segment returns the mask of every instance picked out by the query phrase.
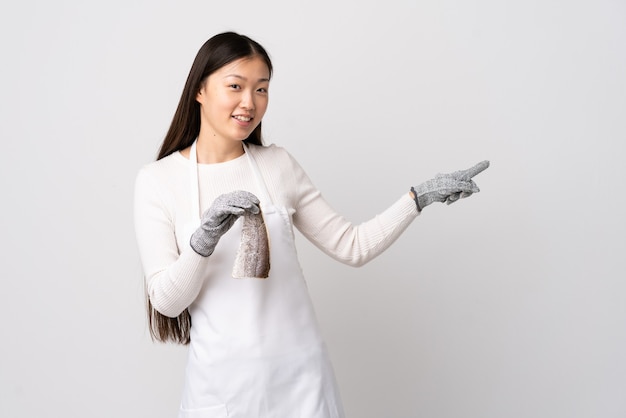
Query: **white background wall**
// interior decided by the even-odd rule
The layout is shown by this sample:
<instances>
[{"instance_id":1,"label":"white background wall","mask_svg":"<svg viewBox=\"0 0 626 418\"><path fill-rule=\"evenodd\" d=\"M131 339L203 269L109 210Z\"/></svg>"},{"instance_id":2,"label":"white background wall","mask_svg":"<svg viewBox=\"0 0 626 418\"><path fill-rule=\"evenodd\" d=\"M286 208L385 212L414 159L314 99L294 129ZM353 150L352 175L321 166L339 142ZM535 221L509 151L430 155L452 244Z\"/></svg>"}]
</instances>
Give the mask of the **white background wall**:
<instances>
[{"instance_id":1,"label":"white background wall","mask_svg":"<svg viewBox=\"0 0 626 418\"><path fill-rule=\"evenodd\" d=\"M175 417L181 387L185 348L152 344L145 327L142 280L131 216L134 177L140 166L152 160L170 122L195 52L208 37L227 29L250 35L268 48L276 68L265 125L266 141L288 147L337 210L358 223L376 214L413 186L441 171L453 171L489 158L492 167L476 178L482 192L453 206L430 206L386 253L360 269L338 265L300 238L300 256L338 374L349 418L626 417L626 325L624 156L626 133L626 5L622 0L414 1L117 1L4 1L0 7L0 76L1 272L0 417Z\"/></svg>"}]
</instances>

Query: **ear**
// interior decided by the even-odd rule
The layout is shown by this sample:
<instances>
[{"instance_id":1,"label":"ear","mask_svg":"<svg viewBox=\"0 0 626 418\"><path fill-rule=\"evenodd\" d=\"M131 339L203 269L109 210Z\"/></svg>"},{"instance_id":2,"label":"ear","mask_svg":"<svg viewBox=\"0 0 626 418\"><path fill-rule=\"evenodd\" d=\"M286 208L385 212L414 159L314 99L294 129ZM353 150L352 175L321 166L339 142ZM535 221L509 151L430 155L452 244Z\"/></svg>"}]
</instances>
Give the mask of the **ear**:
<instances>
[{"instance_id":1,"label":"ear","mask_svg":"<svg viewBox=\"0 0 626 418\"><path fill-rule=\"evenodd\" d=\"M203 86L201 86L196 95L196 101L200 103L202 103L203 93Z\"/></svg>"}]
</instances>

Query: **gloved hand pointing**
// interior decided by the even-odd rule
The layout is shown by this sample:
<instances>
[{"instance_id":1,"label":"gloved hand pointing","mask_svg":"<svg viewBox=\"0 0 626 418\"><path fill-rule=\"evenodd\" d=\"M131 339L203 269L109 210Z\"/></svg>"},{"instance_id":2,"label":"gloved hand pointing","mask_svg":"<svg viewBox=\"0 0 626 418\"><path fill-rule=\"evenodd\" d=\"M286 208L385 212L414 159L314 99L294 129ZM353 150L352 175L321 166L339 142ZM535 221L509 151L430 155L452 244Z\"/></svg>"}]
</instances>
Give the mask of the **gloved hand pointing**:
<instances>
[{"instance_id":1,"label":"gloved hand pointing","mask_svg":"<svg viewBox=\"0 0 626 418\"><path fill-rule=\"evenodd\" d=\"M210 208L202 215L200 227L193 233L190 240L190 244L193 250L200 255L206 257L212 254L221 236L226 233L240 216L247 212L254 214L260 213L259 203L259 199L251 193L244 191L234 191L217 197Z\"/></svg>"},{"instance_id":2,"label":"gloved hand pointing","mask_svg":"<svg viewBox=\"0 0 626 418\"><path fill-rule=\"evenodd\" d=\"M456 171L449 174L438 174L434 178L423 183L416 187L412 187L411 191L415 200L419 211L433 202L445 202L449 205L461 198L467 197L472 194L480 191L478 187L472 178L489 167L489 161L483 161L466 170Z\"/></svg>"}]
</instances>

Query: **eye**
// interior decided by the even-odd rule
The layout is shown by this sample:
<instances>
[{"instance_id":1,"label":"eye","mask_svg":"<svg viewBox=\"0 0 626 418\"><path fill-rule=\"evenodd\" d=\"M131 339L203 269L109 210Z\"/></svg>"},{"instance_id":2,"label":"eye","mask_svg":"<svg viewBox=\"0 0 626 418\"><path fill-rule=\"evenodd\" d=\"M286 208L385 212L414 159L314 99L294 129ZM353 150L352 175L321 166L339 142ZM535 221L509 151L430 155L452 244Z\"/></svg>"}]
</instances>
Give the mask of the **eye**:
<instances>
[{"instance_id":1,"label":"eye","mask_svg":"<svg viewBox=\"0 0 626 418\"><path fill-rule=\"evenodd\" d=\"M264 87L260 88L257 91L257 92L266 94L268 93L268 89Z\"/></svg>"},{"instance_id":2,"label":"eye","mask_svg":"<svg viewBox=\"0 0 626 418\"><path fill-rule=\"evenodd\" d=\"M231 84L227 87L229 87L233 89L241 89L241 86L237 84Z\"/></svg>"}]
</instances>

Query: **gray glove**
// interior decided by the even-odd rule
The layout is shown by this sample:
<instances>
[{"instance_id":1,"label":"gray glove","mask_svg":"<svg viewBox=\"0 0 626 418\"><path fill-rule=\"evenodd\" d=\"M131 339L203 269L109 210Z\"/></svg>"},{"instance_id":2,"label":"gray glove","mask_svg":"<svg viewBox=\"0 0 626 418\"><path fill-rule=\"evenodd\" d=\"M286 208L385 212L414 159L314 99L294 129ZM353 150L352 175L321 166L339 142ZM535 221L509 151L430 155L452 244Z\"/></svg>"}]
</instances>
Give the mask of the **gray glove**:
<instances>
[{"instance_id":1,"label":"gray glove","mask_svg":"<svg viewBox=\"0 0 626 418\"><path fill-rule=\"evenodd\" d=\"M193 250L200 255L206 257L210 256L222 235L226 233L240 216L247 212L257 215L260 211L258 198L252 194L246 191L234 191L217 197L210 208L202 215L200 227L193 233L190 240L190 244Z\"/></svg>"},{"instance_id":2,"label":"gray glove","mask_svg":"<svg viewBox=\"0 0 626 418\"><path fill-rule=\"evenodd\" d=\"M489 161L483 161L469 169L458 171L448 174L437 174L434 178L423 183L416 187L410 188L416 202L418 211L420 211L427 206L434 202L444 202L450 204L458 200L469 196L474 193L479 192L478 187L472 178L489 167Z\"/></svg>"}]
</instances>

